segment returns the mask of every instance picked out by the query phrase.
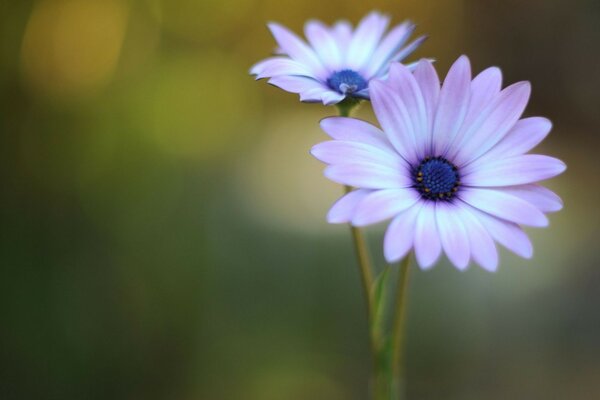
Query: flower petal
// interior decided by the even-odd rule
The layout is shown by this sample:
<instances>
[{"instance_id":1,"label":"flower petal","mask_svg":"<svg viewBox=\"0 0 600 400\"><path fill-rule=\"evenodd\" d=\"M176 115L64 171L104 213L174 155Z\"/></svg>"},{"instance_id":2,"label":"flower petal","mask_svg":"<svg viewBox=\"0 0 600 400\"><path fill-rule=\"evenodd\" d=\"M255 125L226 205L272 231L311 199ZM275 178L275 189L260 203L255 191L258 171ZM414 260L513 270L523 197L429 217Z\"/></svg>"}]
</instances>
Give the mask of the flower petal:
<instances>
[{"instance_id":1,"label":"flower petal","mask_svg":"<svg viewBox=\"0 0 600 400\"><path fill-rule=\"evenodd\" d=\"M527 154L486 162L475 162L462 169L461 174L461 181L468 186L487 187L504 186L508 186L532 183L550 178L558 175L566 170L566 166L562 161L552 157L541 155Z\"/></svg>"},{"instance_id":2,"label":"flower petal","mask_svg":"<svg viewBox=\"0 0 600 400\"><path fill-rule=\"evenodd\" d=\"M330 71L334 71L340 68L342 64L342 54L332 31L320 21L312 20L305 23L305 35L311 46L317 54L326 68Z\"/></svg>"},{"instance_id":3,"label":"flower petal","mask_svg":"<svg viewBox=\"0 0 600 400\"><path fill-rule=\"evenodd\" d=\"M491 272L496 271L498 266L498 253L491 235L474 214L469 211L469 207L467 205L460 207L461 211L462 221L469 237L471 253L473 260L483 268Z\"/></svg>"},{"instance_id":4,"label":"flower petal","mask_svg":"<svg viewBox=\"0 0 600 400\"><path fill-rule=\"evenodd\" d=\"M456 165L461 166L466 164L478 158L498 143L514 126L522 114L528 102L531 91L531 85L527 82L520 82L510 86L503 90L489 106L485 110L481 112L481 116L469 127L463 138L462 143L458 144L457 154L454 159Z\"/></svg>"},{"instance_id":5,"label":"flower petal","mask_svg":"<svg viewBox=\"0 0 600 400\"><path fill-rule=\"evenodd\" d=\"M343 20L339 21L333 26L332 31L335 37L341 52L342 58L342 62L345 62L348 48L352 39L352 26L350 22Z\"/></svg>"},{"instance_id":6,"label":"flower petal","mask_svg":"<svg viewBox=\"0 0 600 400\"><path fill-rule=\"evenodd\" d=\"M460 270L466 269L469 263L470 253L469 237L460 216L461 215L459 206L451 203L438 202L436 205L436 216L437 226L442 246L449 260Z\"/></svg>"},{"instance_id":7,"label":"flower petal","mask_svg":"<svg viewBox=\"0 0 600 400\"><path fill-rule=\"evenodd\" d=\"M563 206L563 203L560 197L550 190L542 186L534 184L530 184L526 185L523 185L507 187L502 187L502 191L509 193L530 203L545 213L555 212L561 210Z\"/></svg>"},{"instance_id":8,"label":"flower petal","mask_svg":"<svg viewBox=\"0 0 600 400\"><path fill-rule=\"evenodd\" d=\"M426 146L428 130L428 121L425 101L422 94L419 86L413 74L403 65L399 63L394 63L390 68L388 84L391 88L397 92L403 106L399 108L404 112L404 120L408 122L410 126L408 133L412 138L412 143L416 151L417 156L420 160L425 157Z\"/></svg>"},{"instance_id":9,"label":"flower petal","mask_svg":"<svg viewBox=\"0 0 600 400\"><path fill-rule=\"evenodd\" d=\"M314 51L301 39L291 31L279 24L273 22L268 24L270 30L282 50L294 60L306 66L312 71L314 75L320 79L326 79L328 74L328 73Z\"/></svg>"},{"instance_id":10,"label":"flower petal","mask_svg":"<svg viewBox=\"0 0 600 400\"><path fill-rule=\"evenodd\" d=\"M423 59L418 62L417 68L414 72L415 78L420 88L425 104L427 119L428 123L427 127L427 131L425 139L425 150L431 153L433 152L432 142L433 138L433 123L440 92L440 81L436 71L431 61Z\"/></svg>"},{"instance_id":11,"label":"flower petal","mask_svg":"<svg viewBox=\"0 0 600 400\"><path fill-rule=\"evenodd\" d=\"M372 12L364 17L358 25L354 33L348 49L345 62L348 67L356 71L362 71L362 67L368 62L381 38L386 30L389 23L389 16L381 14L377 12Z\"/></svg>"},{"instance_id":12,"label":"flower petal","mask_svg":"<svg viewBox=\"0 0 600 400\"><path fill-rule=\"evenodd\" d=\"M415 236L414 243L416 260L422 269L428 269L432 267L438 259L441 253L442 247L437 227L435 215L435 203L429 202L425 202L417 218L415 229Z\"/></svg>"},{"instance_id":13,"label":"flower petal","mask_svg":"<svg viewBox=\"0 0 600 400\"><path fill-rule=\"evenodd\" d=\"M471 86L471 69L469 59L465 56L461 56L452 66L449 71L440 92L439 100L433 127L433 139L434 155L444 155L460 129L468 109Z\"/></svg>"},{"instance_id":14,"label":"flower petal","mask_svg":"<svg viewBox=\"0 0 600 400\"><path fill-rule=\"evenodd\" d=\"M329 90L325 87L319 82L311 78L296 76L276 76L269 79L268 83L278 87L289 92L294 93L300 93L315 89L319 89L324 91Z\"/></svg>"},{"instance_id":15,"label":"flower petal","mask_svg":"<svg viewBox=\"0 0 600 400\"><path fill-rule=\"evenodd\" d=\"M329 90L322 92L321 97L321 98L324 105L331 105L336 104L340 102L345 99L346 96L343 94L341 94L331 90Z\"/></svg>"},{"instance_id":16,"label":"flower petal","mask_svg":"<svg viewBox=\"0 0 600 400\"><path fill-rule=\"evenodd\" d=\"M264 60L256 64L251 68L250 73L256 75L256 79L260 79L269 77L286 75L311 77L312 73L303 65L293 60L286 57L273 57Z\"/></svg>"},{"instance_id":17,"label":"flower petal","mask_svg":"<svg viewBox=\"0 0 600 400\"><path fill-rule=\"evenodd\" d=\"M520 227L514 223L503 220L465 204L469 211L476 216L492 237L495 240L514 253L524 258L531 258L533 254L533 247L528 237Z\"/></svg>"},{"instance_id":18,"label":"flower petal","mask_svg":"<svg viewBox=\"0 0 600 400\"><path fill-rule=\"evenodd\" d=\"M389 140L401 156L411 164L413 165L418 162L418 155L415 148L413 135L411 131L412 127L407 111L398 93L392 90L389 85L377 80L373 80L370 84L369 88L374 111L380 124Z\"/></svg>"},{"instance_id":19,"label":"flower petal","mask_svg":"<svg viewBox=\"0 0 600 400\"><path fill-rule=\"evenodd\" d=\"M530 203L522 199L500 189L481 189L463 188L459 193L460 199L474 207L500 218L519 224L527 225L537 227L544 227L548 225L548 219L539 209Z\"/></svg>"},{"instance_id":20,"label":"flower petal","mask_svg":"<svg viewBox=\"0 0 600 400\"><path fill-rule=\"evenodd\" d=\"M411 188L405 189L391 189L375 191L368 195L357 205L352 222L353 226L364 226L374 224L385 220L394 216L415 204L420 198L419 194Z\"/></svg>"},{"instance_id":21,"label":"flower petal","mask_svg":"<svg viewBox=\"0 0 600 400\"><path fill-rule=\"evenodd\" d=\"M552 128L552 124L550 120L542 117L531 117L519 120L514 126L498 144L492 148L478 160L486 161L492 159L497 159L525 154L539 144L548 134Z\"/></svg>"},{"instance_id":22,"label":"flower petal","mask_svg":"<svg viewBox=\"0 0 600 400\"><path fill-rule=\"evenodd\" d=\"M415 29L415 25L411 21L406 21L396 26L389 31L377 47L364 71L366 79L369 79L377 74L384 67L389 63L393 55L401 49Z\"/></svg>"},{"instance_id":23,"label":"flower petal","mask_svg":"<svg viewBox=\"0 0 600 400\"><path fill-rule=\"evenodd\" d=\"M397 53L391 57L390 61L395 62L401 62L410 55L418 48L419 48L424 41L428 39L428 36L420 36L412 42Z\"/></svg>"},{"instance_id":24,"label":"flower petal","mask_svg":"<svg viewBox=\"0 0 600 400\"><path fill-rule=\"evenodd\" d=\"M327 215L327 221L330 223L349 223L353 217L356 207L368 194L372 193L372 191L363 189L357 189L359 190L354 190L344 195L335 202L330 209Z\"/></svg>"},{"instance_id":25,"label":"flower petal","mask_svg":"<svg viewBox=\"0 0 600 400\"><path fill-rule=\"evenodd\" d=\"M393 263L398 261L405 257L413 245L414 239L414 229L417 217L422 207L423 202L417 202L416 204L396 216L387 229L384 238L384 254L385 258L388 263Z\"/></svg>"},{"instance_id":26,"label":"flower petal","mask_svg":"<svg viewBox=\"0 0 600 400\"><path fill-rule=\"evenodd\" d=\"M374 146L382 150L396 154L396 151L381 130L368 122L353 118L343 117L329 117L324 119L320 123L321 127L328 135L337 140L351 141L358 142Z\"/></svg>"},{"instance_id":27,"label":"flower petal","mask_svg":"<svg viewBox=\"0 0 600 400\"><path fill-rule=\"evenodd\" d=\"M316 145L311 149L311 153L314 157L323 162L329 164L351 164L357 162L363 162L375 164L379 164L390 169L405 169L405 164L398 154L383 150L368 144L348 141L335 140L320 143Z\"/></svg>"},{"instance_id":28,"label":"flower petal","mask_svg":"<svg viewBox=\"0 0 600 400\"><path fill-rule=\"evenodd\" d=\"M391 169L378 164L355 162L351 164L332 165L325 168L324 174L328 179L341 184L370 189L377 189L400 188L410 187L413 183L410 177L403 175L402 171Z\"/></svg>"}]
</instances>

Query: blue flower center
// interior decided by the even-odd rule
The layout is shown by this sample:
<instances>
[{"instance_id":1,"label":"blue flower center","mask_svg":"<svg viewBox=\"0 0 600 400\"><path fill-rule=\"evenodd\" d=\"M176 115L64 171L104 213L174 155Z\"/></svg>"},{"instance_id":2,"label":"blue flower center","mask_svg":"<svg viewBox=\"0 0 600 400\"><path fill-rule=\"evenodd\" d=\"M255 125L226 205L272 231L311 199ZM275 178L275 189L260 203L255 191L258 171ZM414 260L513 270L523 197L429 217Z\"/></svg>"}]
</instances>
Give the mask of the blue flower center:
<instances>
[{"instance_id":1,"label":"blue flower center","mask_svg":"<svg viewBox=\"0 0 600 400\"><path fill-rule=\"evenodd\" d=\"M413 171L414 186L419 192L423 198L430 200L451 200L455 195L460 185L460 179L457 167L443 157L426 157Z\"/></svg>"},{"instance_id":2,"label":"blue flower center","mask_svg":"<svg viewBox=\"0 0 600 400\"><path fill-rule=\"evenodd\" d=\"M340 71L335 72L327 79L327 83L330 88L342 94L346 94L351 95L364 89L367 88L367 82L361 75L354 71L349 69L345 69Z\"/></svg>"}]
</instances>

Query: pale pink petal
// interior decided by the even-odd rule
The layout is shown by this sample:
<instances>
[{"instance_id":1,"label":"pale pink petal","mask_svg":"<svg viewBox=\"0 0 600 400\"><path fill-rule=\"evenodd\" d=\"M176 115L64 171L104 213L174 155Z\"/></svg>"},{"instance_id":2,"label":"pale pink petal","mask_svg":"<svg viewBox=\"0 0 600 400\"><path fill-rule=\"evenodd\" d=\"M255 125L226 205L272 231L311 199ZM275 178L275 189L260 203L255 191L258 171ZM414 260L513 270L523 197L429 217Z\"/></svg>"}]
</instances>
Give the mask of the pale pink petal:
<instances>
[{"instance_id":1,"label":"pale pink petal","mask_svg":"<svg viewBox=\"0 0 600 400\"><path fill-rule=\"evenodd\" d=\"M527 185L512 186L506 187L502 187L501 190L505 192L520 198L532 204L545 213L555 212L561 210L563 206L563 203L559 196L550 190L542 186L534 184L529 184Z\"/></svg>"},{"instance_id":2,"label":"pale pink petal","mask_svg":"<svg viewBox=\"0 0 600 400\"><path fill-rule=\"evenodd\" d=\"M384 255L387 262L392 263L399 261L406 256L412 247L414 242L414 229L417 217L422 206L422 202L417 202L416 204L396 216L387 229L384 238Z\"/></svg>"},{"instance_id":3,"label":"pale pink petal","mask_svg":"<svg viewBox=\"0 0 600 400\"><path fill-rule=\"evenodd\" d=\"M441 253L442 247L437 227L435 216L435 203L431 202L424 202L423 206L419 214L416 222L414 243L416 260L419 266L423 269L428 269L432 267L438 259Z\"/></svg>"},{"instance_id":4,"label":"pale pink petal","mask_svg":"<svg viewBox=\"0 0 600 400\"><path fill-rule=\"evenodd\" d=\"M405 189L399 189L377 190L365 197L358 205L351 223L356 226L364 226L380 222L390 218L410 207L420 200L420 195L410 187Z\"/></svg>"},{"instance_id":5,"label":"pale pink petal","mask_svg":"<svg viewBox=\"0 0 600 400\"><path fill-rule=\"evenodd\" d=\"M482 189L462 188L459 193L459 198L474 207L500 218L519 224L527 225L537 227L544 227L548 225L548 219L539 209L530 203L522 199L500 189Z\"/></svg>"},{"instance_id":6,"label":"pale pink petal","mask_svg":"<svg viewBox=\"0 0 600 400\"><path fill-rule=\"evenodd\" d=\"M497 270L498 264L498 253L492 237L488 231L474 214L469 211L469 207L465 205L460 207L461 211L462 221L465 226L467 233L469 237L471 253L473 260L483 268L492 272Z\"/></svg>"},{"instance_id":7,"label":"pale pink petal","mask_svg":"<svg viewBox=\"0 0 600 400\"><path fill-rule=\"evenodd\" d=\"M412 127L406 108L403 104L398 93L394 92L388 85L376 80L371 82L369 88L374 111L378 120L389 140L403 158L413 165L418 163L419 158L415 148L411 131Z\"/></svg>"},{"instance_id":8,"label":"pale pink petal","mask_svg":"<svg viewBox=\"0 0 600 400\"><path fill-rule=\"evenodd\" d=\"M353 141L371 145L387 152L396 153L396 151L382 131L378 128L368 122L353 118L343 117L328 117L320 121L321 128L330 136L334 139L348 141Z\"/></svg>"},{"instance_id":9,"label":"pale pink petal","mask_svg":"<svg viewBox=\"0 0 600 400\"><path fill-rule=\"evenodd\" d=\"M490 234L492 238L514 253L524 258L531 258L533 254L533 247L531 242L523 230L517 224L497 218L489 214L465 204L471 213L477 217Z\"/></svg>"},{"instance_id":10,"label":"pale pink petal","mask_svg":"<svg viewBox=\"0 0 600 400\"><path fill-rule=\"evenodd\" d=\"M358 187L372 189L405 188L413 185L412 179L403 171L393 169L376 164L354 162L351 164L332 165L325 168L324 175L331 180L338 183Z\"/></svg>"},{"instance_id":11,"label":"pale pink petal","mask_svg":"<svg viewBox=\"0 0 600 400\"><path fill-rule=\"evenodd\" d=\"M337 140L319 143L311 148L311 153L314 157L323 162L329 164L346 164L358 162L363 162L376 164L380 164L391 169L405 169L405 163L398 154L372 146L372 145L356 142Z\"/></svg>"},{"instance_id":12,"label":"pale pink petal","mask_svg":"<svg viewBox=\"0 0 600 400\"><path fill-rule=\"evenodd\" d=\"M373 191L363 189L359 189L350 192L338 199L332 206L327 215L327 221L330 223L349 223L353 217L356 206L369 194Z\"/></svg>"},{"instance_id":13,"label":"pale pink petal","mask_svg":"<svg viewBox=\"0 0 600 400\"><path fill-rule=\"evenodd\" d=\"M527 154L485 162L475 162L470 164L461 170L461 179L464 184L468 186L487 187L508 186L532 183L551 178L560 174L566 170L566 166L562 161L552 157L541 155Z\"/></svg>"},{"instance_id":14,"label":"pale pink petal","mask_svg":"<svg viewBox=\"0 0 600 400\"><path fill-rule=\"evenodd\" d=\"M461 56L452 66L449 71L441 89L433 127L433 139L434 155L444 155L460 130L468 108L470 96L471 82L471 69L469 59L465 56Z\"/></svg>"},{"instance_id":15,"label":"pale pink petal","mask_svg":"<svg viewBox=\"0 0 600 400\"><path fill-rule=\"evenodd\" d=\"M530 82L520 82L510 86L503 90L489 106L485 110L481 112L481 117L476 120L468 129L464 136L464 140L458 146L457 156L453 158L457 166L462 166L478 158L498 143L514 126L522 114L528 102L531 90Z\"/></svg>"},{"instance_id":16,"label":"pale pink petal","mask_svg":"<svg viewBox=\"0 0 600 400\"><path fill-rule=\"evenodd\" d=\"M437 227L443 249L448 258L458 269L462 270L466 269L469 263L470 253L469 237L460 216L459 207L451 203L436 202L436 217Z\"/></svg>"},{"instance_id":17,"label":"pale pink petal","mask_svg":"<svg viewBox=\"0 0 600 400\"><path fill-rule=\"evenodd\" d=\"M542 117L531 117L519 120L511 130L506 135L501 141L475 162L485 162L492 160L525 154L539 144L548 134L552 127L551 121Z\"/></svg>"},{"instance_id":18,"label":"pale pink petal","mask_svg":"<svg viewBox=\"0 0 600 400\"><path fill-rule=\"evenodd\" d=\"M410 127L407 133L412 137L412 144L416 150L417 157L421 159L426 156L425 149L428 133L428 123L426 105L420 88L413 74L406 67L399 63L393 63L390 68L390 72L388 80L389 85L398 95L403 106L399 107L404 114L403 118Z\"/></svg>"}]
</instances>

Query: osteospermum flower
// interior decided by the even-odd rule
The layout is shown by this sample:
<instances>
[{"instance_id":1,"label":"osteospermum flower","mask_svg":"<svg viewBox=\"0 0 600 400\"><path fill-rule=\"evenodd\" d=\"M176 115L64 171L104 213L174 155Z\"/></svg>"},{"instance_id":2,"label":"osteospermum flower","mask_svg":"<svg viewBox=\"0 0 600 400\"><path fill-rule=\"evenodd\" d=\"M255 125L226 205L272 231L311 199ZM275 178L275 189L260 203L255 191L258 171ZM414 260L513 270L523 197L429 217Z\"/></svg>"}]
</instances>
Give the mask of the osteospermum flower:
<instances>
[{"instance_id":1,"label":"osteospermum flower","mask_svg":"<svg viewBox=\"0 0 600 400\"><path fill-rule=\"evenodd\" d=\"M472 80L469 59L463 55L452 66L440 90L439 79L431 63L426 60L420 61L414 74L400 64L392 65L388 81L371 81L370 89L373 108L382 130L359 119L337 117L324 119L320 125L334 140L315 145L311 152L315 157L329 165L325 170L325 176L336 182L358 188L339 199L329 211L328 220L332 223L350 223L356 226L364 226L393 218L384 237L384 255L390 263L403 258L413 247L419 264L423 268L431 267L443 251L457 268L465 269L471 259L487 270L496 270L498 262L495 240L522 257L532 257L532 245L520 226L546 227L549 223L545 213L562 209L562 202L554 193L535 183L562 173L567 167L560 160L543 155L525 154L544 139L551 129L551 122L545 118L535 117L520 119L530 96L530 83L520 82L501 90L501 71L494 67L485 70Z\"/></svg>"},{"instance_id":2,"label":"osteospermum flower","mask_svg":"<svg viewBox=\"0 0 600 400\"><path fill-rule=\"evenodd\" d=\"M370 80L387 75L390 63L402 61L422 44L425 37L420 37L410 44L404 47L416 26L408 21L396 26L385 35L389 22L389 17L373 11L362 20L354 31L348 22L340 21L331 28L316 20L305 23L305 33L309 44L284 27L276 23L270 23L268 26L279 46L278 52L280 56L265 59L252 67L250 71L257 79L270 78L268 82L289 92L300 94L300 100L307 102L322 102L327 105L336 104L348 97L369 99L368 84Z\"/></svg>"}]
</instances>

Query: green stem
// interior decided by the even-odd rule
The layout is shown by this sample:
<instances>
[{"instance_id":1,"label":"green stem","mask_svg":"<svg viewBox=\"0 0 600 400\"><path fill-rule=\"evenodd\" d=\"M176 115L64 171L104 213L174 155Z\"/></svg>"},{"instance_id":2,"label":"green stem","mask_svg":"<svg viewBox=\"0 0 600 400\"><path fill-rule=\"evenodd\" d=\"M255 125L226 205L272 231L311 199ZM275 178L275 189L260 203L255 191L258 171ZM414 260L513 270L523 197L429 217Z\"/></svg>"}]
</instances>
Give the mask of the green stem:
<instances>
[{"instance_id":1,"label":"green stem","mask_svg":"<svg viewBox=\"0 0 600 400\"><path fill-rule=\"evenodd\" d=\"M372 320L374 307L373 279L373 275L369 252L363 233L359 228L350 225L350 228L361 277L361 281L367 302L367 313L369 324ZM348 186L345 187L346 194L352 191L352 187ZM376 351L373 338L371 338L373 352Z\"/></svg>"},{"instance_id":2,"label":"green stem","mask_svg":"<svg viewBox=\"0 0 600 400\"><path fill-rule=\"evenodd\" d=\"M367 306L367 318L369 325L369 337L370 345L374 366L374 399L378 398L381 377L379 365L380 345L379 335L375 333L372 328L375 317L375 309L373 269L371 262L367 244L365 238L361 229L350 225L350 228L358 264L364 293ZM353 109L358 105L360 101L352 98L348 98L337 104L339 115L343 117L348 117ZM350 186L346 185L345 190L347 194L354 189Z\"/></svg>"},{"instance_id":3,"label":"green stem","mask_svg":"<svg viewBox=\"0 0 600 400\"><path fill-rule=\"evenodd\" d=\"M408 254L401 262L399 266L398 277L398 284L396 296L394 317L392 330L392 358L391 362L392 374L392 383L393 392L399 393L395 398L404 398L404 345L406 310L409 274L410 254Z\"/></svg>"}]
</instances>

